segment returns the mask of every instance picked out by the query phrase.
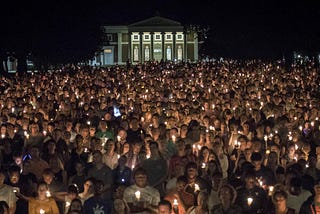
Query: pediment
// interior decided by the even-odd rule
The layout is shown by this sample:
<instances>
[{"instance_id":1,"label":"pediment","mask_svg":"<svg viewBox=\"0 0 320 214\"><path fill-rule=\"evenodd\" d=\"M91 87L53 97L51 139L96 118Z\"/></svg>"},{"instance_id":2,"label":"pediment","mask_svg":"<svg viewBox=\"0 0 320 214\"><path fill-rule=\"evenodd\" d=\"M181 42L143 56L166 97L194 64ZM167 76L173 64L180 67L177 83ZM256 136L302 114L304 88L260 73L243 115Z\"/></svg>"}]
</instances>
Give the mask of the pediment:
<instances>
[{"instance_id":1,"label":"pediment","mask_svg":"<svg viewBox=\"0 0 320 214\"><path fill-rule=\"evenodd\" d=\"M181 23L173 20L158 16L154 16L154 17L149 18L129 25L129 27L139 27L160 26L181 26Z\"/></svg>"}]
</instances>

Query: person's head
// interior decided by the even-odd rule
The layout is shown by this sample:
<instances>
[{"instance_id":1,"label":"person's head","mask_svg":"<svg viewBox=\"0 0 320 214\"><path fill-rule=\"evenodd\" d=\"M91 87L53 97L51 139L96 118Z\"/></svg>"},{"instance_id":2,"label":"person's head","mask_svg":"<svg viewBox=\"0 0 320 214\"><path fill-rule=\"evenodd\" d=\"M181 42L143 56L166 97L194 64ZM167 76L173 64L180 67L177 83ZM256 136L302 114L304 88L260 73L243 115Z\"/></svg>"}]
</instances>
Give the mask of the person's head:
<instances>
[{"instance_id":1,"label":"person's head","mask_svg":"<svg viewBox=\"0 0 320 214\"><path fill-rule=\"evenodd\" d=\"M172 212L172 206L170 202L166 200L163 200L159 202L158 209L158 213L161 214L171 214Z\"/></svg>"},{"instance_id":2,"label":"person's head","mask_svg":"<svg viewBox=\"0 0 320 214\"><path fill-rule=\"evenodd\" d=\"M135 183L137 186L142 188L146 186L147 184L147 174L146 170L141 167L139 168L137 168L134 174L134 177Z\"/></svg>"},{"instance_id":3,"label":"person's head","mask_svg":"<svg viewBox=\"0 0 320 214\"><path fill-rule=\"evenodd\" d=\"M189 162L186 166L185 170L185 174L188 179L194 179L198 176L198 172L197 165L195 162Z\"/></svg>"},{"instance_id":4,"label":"person's head","mask_svg":"<svg viewBox=\"0 0 320 214\"><path fill-rule=\"evenodd\" d=\"M102 155L101 151L97 150L96 150L92 153L93 157L93 163L96 164L102 163Z\"/></svg>"},{"instance_id":5,"label":"person's head","mask_svg":"<svg viewBox=\"0 0 320 214\"><path fill-rule=\"evenodd\" d=\"M231 204L235 203L236 195L236 191L231 185L227 184L224 184L219 188L218 193L219 198L223 204L229 203Z\"/></svg>"},{"instance_id":6,"label":"person's head","mask_svg":"<svg viewBox=\"0 0 320 214\"><path fill-rule=\"evenodd\" d=\"M49 185L50 184L52 183L54 176L54 174L51 168L47 168L43 170L42 177L44 182Z\"/></svg>"},{"instance_id":7,"label":"person's head","mask_svg":"<svg viewBox=\"0 0 320 214\"><path fill-rule=\"evenodd\" d=\"M19 182L20 174L20 167L16 166L11 166L9 169L9 178L11 183L13 184L17 184Z\"/></svg>"},{"instance_id":8,"label":"person's head","mask_svg":"<svg viewBox=\"0 0 320 214\"><path fill-rule=\"evenodd\" d=\"M89 194L94 192L94 188L93 188L95 181L96 180L92 177L88 178L87 178L84 183L83 185L84 191L84 192L89 193Z\"/></svg>"},{"instance_id":9,"label":"person's head","mask_svg":"<svg viewBox=\"0 0 320 214\"><path fill-rule=\"evenodd\" d=\"M290 187L289 192L293 195L299 195L301 191L302 183L301 179L298 177L293 177L292 179L291 177L290 183Z\"/></svg>"},{"instance_id":10,"label":"person's head","mask_svg":"<svg viewBox=\"0 0 320 214\"><path fill-rule=\"evenodd\" d=\"M49 190L48 186L46 182L40 182L38 185L37 189L37 193L39 198L43 198L47 197L47 191Z\"/></svg>"},{"instance_id":11,"label":"person's head","mask_svg":"<svg viewBox=\"0 0 320 214\"><path fill-rule=\"evenodd\" d=\"M85 169L85 163L82 161L80 160L76 162L75 165L75 169L77 173L83 173Z\"/></svg>"},{"instance_id":12,"label":"person's head","mask_svg":"<svg viewBox=\"0 0 320 214\"><path fill-rule=\"evenodd\" d=\"M255 168L255 169L259 170L261 168L262 160L262 156L260 152L253 152L251 156L251 160L253 165Z\"/></svg>"},{"instance_id":13,"label":"person's head","mask_svg":"<svg viewBox=\"0 0 320 214\"><path fill-rule=\"evenodd\" d=\"M176 188L178 192L183 191L185 188L188 182L188 179L184 176L179 176L177 179L176 184Z\"/></svg>"},{"instance_id":14,"label":"person's head","mask_svg":"<svg viewBox=\"0 0 320 214\"><path fill-rule=\"evenodd\" d=\"M255 173L251 172L250 172L246 174L245 177L245 185L247 189L253 189L256 185L256 178Z\"/></svg>"},{"instance_id":15,"label":"person's head","mask_svg":"<svg viewBox=\"0 0 320 214\"><path fill-rule=\"evenodd\" d=\"M40 152L38 147L37 146L33 146L30 150L30 154L32 159L36 159L40 157Z\"/></svg>"},{"instance_id":16,"label":"person's head","mask_svg":"<svg viewBox=\"0 0 320 214\"><path fill-rule=\"evenodd\" d=\"M72 200L77 198L79 193L78 187L74 184L72 184L68 186L68 190L67 190L69 198Z\"/></svg>"},{"instance_id":17,"label":"person's head","mask_svg":"<svg viewBox=\"0 0 320 214\"><path fill-rule=\"evenodd\" d=\"M276 209L284 207L286 207L286 201L288 196L286 192L283 190L279 189L275 191L272 196L272 200L274 204Z\"/></svg>"},{"instance_id":18,"label":"person's head","mask_svg":"<svg viewBox=\"0 0 320 214\"><path fill-rule=\"evenodd\" d=\"M75 199L71 199L73 200L71 201L68 213L78 211L81 213L83 210L83 208L81 200L78 198L73 198Z\"/></svg>"},{"instance_id":19,"label":"person's head","mask_svg":"<svg viewBox=\"0 0 320 214\"><path fill-rule=\"evenodd\" d=\"M104 185L103 181L99 180L96 180L93 185L94 189L94 195L99 195L97 196L101 195L104 187Z\"/></svg>"}]
</instances>

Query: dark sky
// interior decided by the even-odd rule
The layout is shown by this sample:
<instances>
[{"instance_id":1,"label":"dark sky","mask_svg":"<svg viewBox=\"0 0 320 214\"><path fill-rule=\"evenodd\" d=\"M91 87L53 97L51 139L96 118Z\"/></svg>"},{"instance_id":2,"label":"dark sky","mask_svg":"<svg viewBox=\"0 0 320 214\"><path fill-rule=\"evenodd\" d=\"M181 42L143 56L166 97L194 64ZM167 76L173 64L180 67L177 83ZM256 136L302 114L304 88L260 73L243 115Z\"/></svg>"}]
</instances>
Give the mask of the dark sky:
<instances>
[{"instance_id":1,"label":"dark sky","mask_svg":"<svg viewBox=\"0 0 320 214\"><path fill-rule=\"evenodd\" d=\"M320 32L319 28L320 12L320 5L319 1L302 0L298 2L294 1L254 0L249 1L245 0L231 1L200 0L190 3L180 0L146 0L140 1L128 0L110 1L105 0L77 1L72 0L66 1L25 1L21 2L13 0L6 7L2 7L1 17L3 30L0 36L2 44L21 47L25 49L39 47L59 52L63 52L72 54L72 50L82 51L83 45L85 50L89 49L90 42L83 44L85 40L92 41L97 34L93 32L99 24L129 24L152 16L156 14L179 21L183 24L198 24L211 27L204 48L205 54L244 57L278 57L285 53L295 50L310 51L320 50Z\"/></svg>"}]
</instances>

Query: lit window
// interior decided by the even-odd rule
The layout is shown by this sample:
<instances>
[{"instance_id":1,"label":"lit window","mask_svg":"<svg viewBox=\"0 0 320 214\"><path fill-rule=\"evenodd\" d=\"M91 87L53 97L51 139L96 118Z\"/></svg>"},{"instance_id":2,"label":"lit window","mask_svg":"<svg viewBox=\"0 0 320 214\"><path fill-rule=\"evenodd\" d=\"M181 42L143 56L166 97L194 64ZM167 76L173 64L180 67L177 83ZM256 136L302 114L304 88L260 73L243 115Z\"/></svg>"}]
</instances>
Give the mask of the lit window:
<instances>
[{"instance_id":1,"label":"lit window","mask_svg":"<svg viewBox=\"0 0 320 214\"><path fill-rule=\"evenodd\" d=\"M166 37L167 40L172 40L172 35L171 34L167 34Z\"/></svg>"},{"instance_id":2,"label":"lit window","mask_svg":"<svg viewBox=\"0 0 320 214\"><path fill-rule=\"evenodd\" d=\"M133 35L133 40L139 40L139 35Z\"/></svg>"},{"instance_id":3,"label":"lit window","mask_svg":"<svg viewBox=\"0 0 320 214\"><path fill-rule=\"evenodd\" d=\"M150 35L144 35L144 39L146 40L150 40Z\"/></svg>"}]
</instances>

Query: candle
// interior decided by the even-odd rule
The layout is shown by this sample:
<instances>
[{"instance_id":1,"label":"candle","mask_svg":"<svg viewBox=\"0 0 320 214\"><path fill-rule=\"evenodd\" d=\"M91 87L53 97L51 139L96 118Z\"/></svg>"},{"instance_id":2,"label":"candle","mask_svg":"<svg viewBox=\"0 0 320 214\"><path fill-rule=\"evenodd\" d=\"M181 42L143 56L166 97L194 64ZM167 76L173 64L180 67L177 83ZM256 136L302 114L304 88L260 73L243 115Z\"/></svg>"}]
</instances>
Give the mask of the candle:
<instances>
[{"instance_id":1,"label":"candle","mask_svg":"<svg viewBox=\"0 0 320 214\"><path fill-rule=\"evenodd\" d=\"M204 169L206 168L206 163L203 162L201 168Z\"/></svg>"},{"instance_id":2,"label":"candle","mask_svg":"<svg viewBox=\"0 0 320 214\"><path fill-rule=\"evenodd\" d=\"M141 196L141 192L140 191L136 191L135 194L136 199L139 200L140 200Z\"/></svg>"},{"instance_id":3,"label":"candle","mask_svg":"<svg viewBox=\"0 0 320 214\"><path fill-rule=\"evenodd\" d=\"M174 135L172 135L172 141L175 142L176 142L176 136Z\"/></svg>"},{"instance_id":4,"label":"candle","mask_svg":"<svg viewBox=\"0 0 320 214\"><path fill-rule=\"evenodd\" d=\"M5 136L3 133L1 136L2 139L6 137Z\"/></svg>"},{"instance_id":5,"label":"candle","mask_svg":"<svg viewBox=\"0 0 320 214\"><path fill-rule=\"evenodd\" d=\"M252 206L251 205L253 201L253 198L249 197L247 199L248 206Z\"/></svg>"},{"instance_id":6,"label":"candle","mask_svg":"<svg viewBox=\"0 0 320 214\"><path fill-rule=\"evenodd\" d=\"M266 150L266 154L270 154L270 150Z\"/></svg>"},{"instance_id":7,"label":"candle","mask_svg":"<svg viewBox=\"0 0 320 214\"><path fill-rule=\"evenodd\" d=\"M178 201L177 199L174 199L173 204L173 209L174 213L179 213L178 208L178 204L179 206Z\"/></svg>"},{"instance_id":8,"label":"candle","mask_svg":"<svg viewBox=\"0 0 320 214\"><path fill-rule=\"evenodd\" d=\"M269 196L271 196L272 195L274 190L274 186L269 186Z\"/></svg>"},{"instance_id":9,"label":"candle","mask_svg":"<svg viewBox=\"0 0 320 214\"><path fill-rule=\"evenodd\" d=\"M174 199L173 204L173 206L178 206L178 200L176 199Z\"/></svg>"},{"instance_id":10,"label":"candle","mask_svg":"<svg viewBox=\"0 0 320 214\"><path fill-rule=\"evenodd\" d=\"M84 148L84 152L87 153L88 152L88 148Z\"/></svg>"},{"instance_id":11,"label":"candle","mask_svg":"<svg viewBox=\"0 0 320 214\"><path fill-rule=\"evenodd\" d=\"M303 127L301 126L299 126L299 130L302 131Z\"/></svg>"},{"instance_id":12,"label":"candle","mask_svg":"<svg viewBox=\"0 0 320 214\"><path fill-rule=\"evenodd\" d=\"M46 136L47 132L48 131L43 131L43 135Z\"/></svg>"},{"instance_id":13,"label":"candle","mask_svg":"<svg viewBox=\"0 0 320 214\"><path fill-rule=\"evenodd\" d=\"M45 214L45 210L44 209L40 209L40 214Z\"/></svg>"},{"instance_id":14,"label":"candle","mask_svg":"<svg viewBox=\"0 0 320 214\"><path fill-rule=\"evenodd\" d=\"M120 154L118 154L117 157L118 160L120 158Z\"/></svg>"},{"instance_id":15,"label":"candle","mask_svg":"<svg viewBox=\"0 0 320 214\"><path fill-rule=\"evenodd\" d=\"M200 191L200 188L198 184L195 184L194 187L195 191L194 189L194 192Z\"/></svg>"},{"instance_id":16,"label":"candle","mask_svg":"<svg viewBox=\"0 0 320 214\"><path fill-rule=\"evenodd\" d=\"M50 191L46 191L46 197L51 197L51 195Z\"/></svg>"},{"instance_id":17,"label":"candle","mask_svg":"<svg viewBox=\"0 0 320 214\"><path fill-rule=\"evenodd\" d=\"M121 138L118 134L117 139L117 141L120 142L121 140Z\"/></svg>"},{"instance_id":18,"label":"candle","mask_svg":"<svg viewBox=\"0 0 320 214\"><path fill-rule=\"evenodd\" d=\"M90 125L92 123L89 121L87 121L87 125Z\"/></svg>"},{"instance_id":19,"label":"candle","mask_svg":"<svg viewBox=\"0 0 320 214\"><path fill-rule=\"evenodd\" d=\"M135 168L135 165L133 165L131 166L132 170Z\"/></svg>"}]
</instances>

